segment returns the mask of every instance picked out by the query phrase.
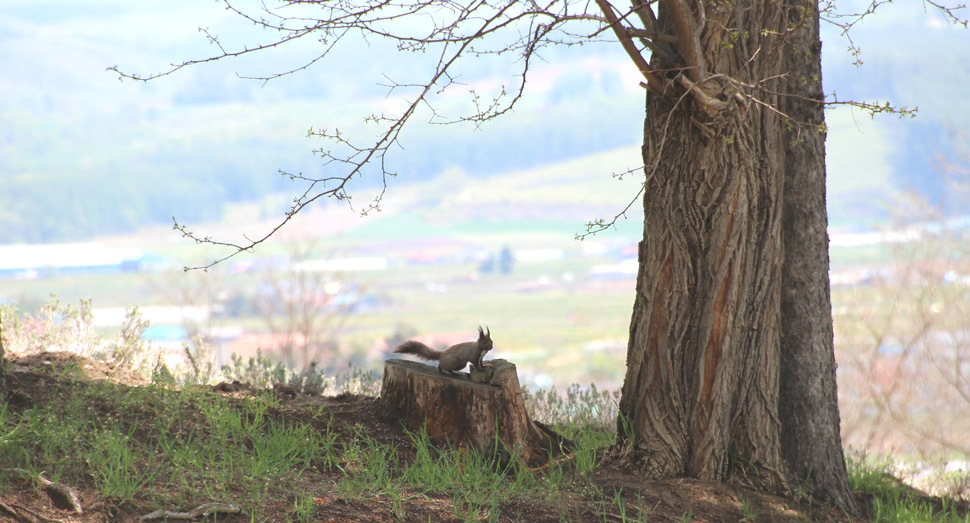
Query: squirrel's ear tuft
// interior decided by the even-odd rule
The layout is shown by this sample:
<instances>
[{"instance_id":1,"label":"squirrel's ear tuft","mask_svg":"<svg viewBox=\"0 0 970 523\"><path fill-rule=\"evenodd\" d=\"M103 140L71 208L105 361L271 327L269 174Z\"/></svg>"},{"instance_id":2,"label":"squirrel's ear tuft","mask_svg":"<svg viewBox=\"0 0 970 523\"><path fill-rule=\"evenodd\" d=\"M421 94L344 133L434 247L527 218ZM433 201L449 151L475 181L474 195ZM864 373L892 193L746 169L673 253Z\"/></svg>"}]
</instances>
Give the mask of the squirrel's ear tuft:
<instances>
[{"instance_id":1,"label":"squirrel's ear tuft","mask_svg":"<svg viewBox=\"0 0 970 523\"><path fill-rule=\"evenodd\" d=\"M485 334L481 326L478 326L478 329L480 337L485 337Z\"/></svg>"},{"instance_id":2,"label":"squirrel's ear tuft","mask_svg":"<svg viewBox=\"0 0 970 523\"><path fill-rule=\"evenodd\" d=\"M490 339L490 332L487 326L485 327L486 331L484 334L485 337Z\"/></svg>"}]
</instances>

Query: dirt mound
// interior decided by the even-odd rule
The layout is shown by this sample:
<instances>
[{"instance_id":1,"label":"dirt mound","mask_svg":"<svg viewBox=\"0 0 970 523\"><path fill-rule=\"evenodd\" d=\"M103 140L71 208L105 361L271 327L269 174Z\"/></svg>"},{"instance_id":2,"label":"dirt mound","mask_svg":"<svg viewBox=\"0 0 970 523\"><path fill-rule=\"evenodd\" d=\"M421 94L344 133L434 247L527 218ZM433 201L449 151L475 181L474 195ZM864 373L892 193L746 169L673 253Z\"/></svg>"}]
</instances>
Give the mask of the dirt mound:
<instances>
[{"instance_id":1,"label":"dirt mound","mask_svg":"<svg viewBox=\"0 0 970 523\"><path fill-rule=\"evenodd\" d=\"M74 353L63 351L46 351L38 353L20 356L13 355L9 361L11 365L11 372L24 372L28 371L77 378L85 378L91 380L109 380L115 383L134 386L141 385L146 385L150 382L141 374L119 365L115 365L99 360L85 357Z\"/></svg>"}]
</instances>

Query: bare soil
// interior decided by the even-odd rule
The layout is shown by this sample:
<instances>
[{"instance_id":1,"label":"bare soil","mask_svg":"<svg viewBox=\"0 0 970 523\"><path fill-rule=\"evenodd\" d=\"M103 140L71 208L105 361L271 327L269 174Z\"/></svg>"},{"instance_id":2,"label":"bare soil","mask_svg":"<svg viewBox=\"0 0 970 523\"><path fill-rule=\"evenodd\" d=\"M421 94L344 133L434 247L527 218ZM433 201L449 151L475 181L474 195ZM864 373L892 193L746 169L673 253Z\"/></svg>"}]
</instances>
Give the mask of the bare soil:
<instances>
[{"instance_id":1,"label":"bare soil","mask_svg":"<svg viewBox=\"0 0 970 523\"><path fill-rule=\"evenodd\" d=\"M638 515L629 513L632 507L641 507L648 521L697 521L720 522L753 521L848 521L845 515L826 507L756 492L732 485L707 483L686 478L652 481L642 479L636 471L613 465L602 465L595 472L591 481L611 500L619 494L627 508L626 517L635 521ZM416 492L401 499L397 508L388 496L341 498L332 486L341 472L310 468L288 485L277 485L278 495L270 495L257 514L259 521L287 521L292 518L294 491L313 496L315 521L455 521L453 501ZM143 379L96 362L63 353L42 353L8 361L8 403L14 412L23 412L35 405L56 402L82 380L108 380L121 386L144 386ZM12 475L6 484L0 484L0 521L55 521L74 522L134 521L158 508L137 499L119 505L102 498L93 480L69 486L79 492L83 513L77 514L54 503L49 493L33 480ZM312 397L282 392L282 407L271 415L326 428L320 418L310 413L322 404L340 438L349 438L357 430L364 430L378 442L396 446L402 464L414 458L414 449L408 436L396 420L383 415L378 398L359 396ZM617 503L605 504L578 488L552 501L541 499L515 499L500 506L499 521L623 521ZM255 391L225 386L214 390L240 401ZM248 521L248 515L219 515L200 520L234 522ZM98 413L106 419L118 414L106 410ZM53 370L73 367L78 375ZM151 433L150 427L143 427L134 436ZM195 507L180 506L171 510L188 511ZM859 497L862 507L869 506L868 500Z\"/></svg>"}]
</instances>

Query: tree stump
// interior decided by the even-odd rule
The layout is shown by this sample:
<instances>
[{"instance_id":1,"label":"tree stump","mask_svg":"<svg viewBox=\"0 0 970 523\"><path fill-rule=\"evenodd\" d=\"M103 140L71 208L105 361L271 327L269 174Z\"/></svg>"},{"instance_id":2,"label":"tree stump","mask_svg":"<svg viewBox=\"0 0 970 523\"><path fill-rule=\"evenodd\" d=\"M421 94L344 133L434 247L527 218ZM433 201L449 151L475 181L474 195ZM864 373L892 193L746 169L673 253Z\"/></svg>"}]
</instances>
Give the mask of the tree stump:
<instances>
[{"instance_id":1,"label":"tree stump","mask_svg":"<svg viewBox=\"0 0 970 523\"><path fill-rule=\"evenodd\" d=\"M525 408L515 366L504 360L492 360L485 371L472 373L469 377L441 374L435 367L416 362L396 359L385 361L381 398L385 411L390 415L401 419L409 430L418 431L424 428L432 439L445 440L456 446L468 446L484 452L498 451L533 467L546 463L551 455L560 454L569 443L545 426L532 421Z\"/></svg>"}]
</instances>

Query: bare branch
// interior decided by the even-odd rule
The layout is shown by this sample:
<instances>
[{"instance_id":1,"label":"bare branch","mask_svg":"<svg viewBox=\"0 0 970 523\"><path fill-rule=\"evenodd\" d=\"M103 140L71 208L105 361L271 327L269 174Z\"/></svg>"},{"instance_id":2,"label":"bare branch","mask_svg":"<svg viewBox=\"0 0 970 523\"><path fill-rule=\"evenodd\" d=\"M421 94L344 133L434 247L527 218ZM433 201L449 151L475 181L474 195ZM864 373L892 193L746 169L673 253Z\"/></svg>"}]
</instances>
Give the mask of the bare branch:
<instances>
[{"instance_id":1,"label":"bare branch","mask_svg":"<svg viewBox=\"0 0 970 523\"><path fill-rule=\"evenodd\" d=\"M689 96L690 91L683 91L666 115L661 135L655 150L650 150L651 165L642 167L645 174L644 181L635 197L631 200L623 210L608 221L600 219L589 222L585 233L576 235L576 239L581 240L588 236L594 235L613 227L621 217L625 217L626 213L647 189L648 185L653 181L660 166L661 157L668 140L668 131L677 107ZM622 172L620 176L627 174ZM648 154L645 154L645 161ZM631 170L626 173L635 171Z\"/></svg>"},{"instance_id":2,"label":"bare branch","mask_svg":"<svg viewBox=\"0 0 970 523\"><path fill-rule=\"evenodd\" d=\"M645 191L646 186L646 182L640 184L640 188L621 211L616 214L609 220L599 219L591 221L586 224L586 232L575 234L575 239L582 240L589 236L592 236L615 227L617 222L621 219L625 219L628 211L632 208L635 203L639 202ZM619 179L626 174L631 174L635 172L642 172L645 166L640 166L621 173L614 173L613 176Z\"/></svg>"},{"instance_id":3,"label":"bare branch","mask_svg":"<svg viewBox=\"0 0 970 523\"><path fill-rule=\"evenodd\" d=\"M364 174L365 167L372 166L381 173L382 185L378 195L357 212L363 214L378 209L390 177L397 175L388 168L386 155L399 141L403 129L420 109L430 113L429 123L440 124L467 122L477 126L512 110L524 94L529 70L540 49L548 45L570 45L589 40L589 32L568 31L565 26L591 24L605 27L607 21L602 15L582 9L576 10L572 2L519 2L508 0L498 3L481 0L466 3L420 0L384 0L371 3L340 2L334 3L311 0L284 0L254 8L229 0L223 0L224 7L242 19L277 36L257 45L232 49L207 28L200 29L206 40L219 51L209 57L184 61L159 72L145 75L126 72L116 66L109 69L123 79L146 81L172 74L184 68L290 46L297 41L309 42L308 36L323 45L322 49L296 67L263 75L237 74L240 78L267 81L302 71L318 64L333 52L337 45L353 34L362 39L377 38L396 43L399 52L424 52L436 48L438 55L437 63L424 80L416 82L389 80L388 93L398 90L408 92L406 107L397 115L374 114L365 120L385 127L370 142L361 144L336 129L309 130L308 135L328 140L335 149L322 147L313 151L323 159L323 166L345 166L344 172L321 177L280 171L282 175L305 184L280 221L265 234L239 242L217 240L194 232L173 219L173 228L194 241L227 249L228 253L207 264L186 269L207 269L242 252L250 252L273 236L307 206L325 197L351 203L347 185L351 180ZM433 98L460 84L454 69L461 58L513 53L519 57L516 85L511 90L501 87L495 95L484 96L473 89L469 93L472 110L469 114L451 117L440 113L432 102Z\"/></svg>"},{"instance_id":4,"label":"bare branch","mask_svg":"<svg viewBox=\"0 0 970 523\"><path fill-rule=\"evenodd\" d=\"M868 6L861 12L839 12L834 0L826 0L820 4L820 11L823 15L821 20L841 29L841 36L845 38L848 44L848 50L854 60L854 65L862 65L861 49L856 45L851 36L851 29L874 13L883 5L891 4L893 0L871 0ZM968 18L963 11L967 8L965 4L950 5L930 0L923 0L924 9L927 5L937 10L952 24L968 28Z\"/></svg>"}]
</instances>

